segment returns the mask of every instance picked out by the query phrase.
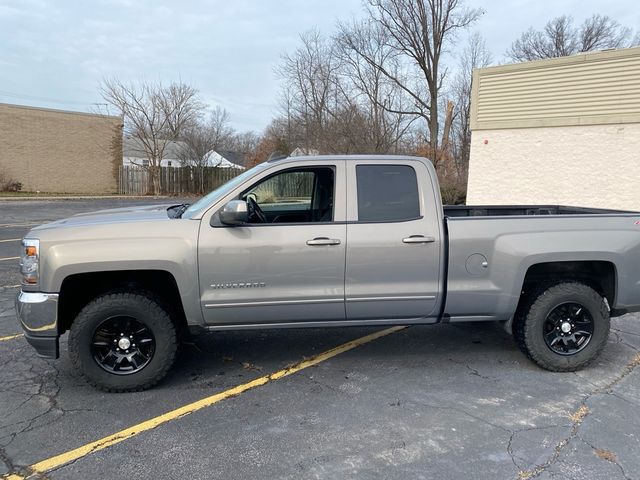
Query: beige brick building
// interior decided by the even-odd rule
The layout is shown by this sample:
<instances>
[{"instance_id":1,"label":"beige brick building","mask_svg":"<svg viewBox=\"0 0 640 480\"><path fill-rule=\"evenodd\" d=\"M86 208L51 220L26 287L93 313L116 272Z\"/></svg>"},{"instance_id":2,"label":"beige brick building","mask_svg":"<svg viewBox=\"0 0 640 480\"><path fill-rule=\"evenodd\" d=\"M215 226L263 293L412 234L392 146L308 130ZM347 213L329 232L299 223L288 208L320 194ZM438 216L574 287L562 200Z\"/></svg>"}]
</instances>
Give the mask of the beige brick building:
<instances>
[{"instance_id":1,"label":"beige brick building","mask_svg":"<svg viewBox=\"0 0 640 480\"><path fill-rule=\"evenodd\" d=\"M118 167L122 164L122 119L117 117L4 104L0 104L0 177L22 183L22 190L58 193L104 194L116 192Z\"/></svg>"},{"instance_id":2,"label":"beige brick building","mask_svg":"<svg viewBox=\"0 0 640 480\"><path fill-rule=\"evenodd\" d=\"M594 207L640 210L640 47L570 56L562 58L480 69L474 72L472 99L472 133L467 204L559 204Z\"/></svg>"}]
</instances>

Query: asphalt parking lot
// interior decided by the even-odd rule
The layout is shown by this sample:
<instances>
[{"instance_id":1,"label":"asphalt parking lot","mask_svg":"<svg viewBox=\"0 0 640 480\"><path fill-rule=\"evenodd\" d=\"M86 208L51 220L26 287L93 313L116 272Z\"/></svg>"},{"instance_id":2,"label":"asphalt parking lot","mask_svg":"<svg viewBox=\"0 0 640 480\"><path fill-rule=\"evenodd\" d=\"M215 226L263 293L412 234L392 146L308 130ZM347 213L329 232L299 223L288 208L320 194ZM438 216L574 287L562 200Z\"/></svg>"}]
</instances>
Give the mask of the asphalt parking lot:
<instances>
[{"instance_id":1,"label":"asphalt parking lot","mask_svg":"<svg viewBox=\"0 0 640 480\"><path fill-rule=\"evenodd\" d=\"M106 200L0 201L0 476L5 479L36 478L63 479L94 478L124 479L191 478L318 478L531 479L640 479L640 315L629 315L613 320L610 342L598 361L582 372L559 374L543 371L527 360L498 324L462 324L389 329L337 328L215 333L197 338L193 344L184 345L170 376L152 391L110 395L91 389L73 369L66 353L66 336L61 343L61 360L40 360L20 335L13 304L19 281L17 262L19 240L33 225L85 211L166 200Z\"/></svg>"}]
</instances>

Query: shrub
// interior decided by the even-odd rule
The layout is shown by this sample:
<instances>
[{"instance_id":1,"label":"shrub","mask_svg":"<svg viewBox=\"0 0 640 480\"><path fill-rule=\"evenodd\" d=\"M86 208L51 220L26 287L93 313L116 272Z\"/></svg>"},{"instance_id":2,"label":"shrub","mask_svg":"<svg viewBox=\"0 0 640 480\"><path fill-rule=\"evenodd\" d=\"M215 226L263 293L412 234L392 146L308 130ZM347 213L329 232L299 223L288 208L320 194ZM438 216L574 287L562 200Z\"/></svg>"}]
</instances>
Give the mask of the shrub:
<instances>
[{"instance_id":1,"label":"shrub","mask_svg":"<svg viewBox=\"0 0 640 480\"><path fill-rule=\"evenodd\" d=\"M465 204L466 200L466 189L464 185L461 185L457 182L449 182L445 180L440 185L442 201L444 205L458 205Z\"/></svg>"},{"instance_id":2,"label":"shrub","mask_svg":"<svg viewBox=\"0 0 640 480\"><path fill-rule=\"evenodd\" d=\"M5 192L19 192L22 188L22 183L10 178L7 178L4 173L0 172L0 191Z\"/></svg>"}]
</instances>

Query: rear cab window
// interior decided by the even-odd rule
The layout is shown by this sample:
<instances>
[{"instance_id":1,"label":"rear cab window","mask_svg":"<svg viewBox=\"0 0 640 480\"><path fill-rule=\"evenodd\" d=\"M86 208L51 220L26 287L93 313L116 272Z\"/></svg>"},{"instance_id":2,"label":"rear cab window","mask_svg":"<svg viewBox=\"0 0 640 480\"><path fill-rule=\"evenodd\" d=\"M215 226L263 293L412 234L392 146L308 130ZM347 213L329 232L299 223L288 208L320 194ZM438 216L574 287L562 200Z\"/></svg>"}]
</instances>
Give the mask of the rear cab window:
<instances>
[{"instance_id":1,"label":"rear cab window","mask_svg":"<svg viewBox=\"0 0 640 480\"><path fill-rule=\"evenodd\" d=\"M420 218L420 199L416 172L410 165L356 165L356 171L358 222L393 222L414 220Z\"/></svg>"}]
</instances>

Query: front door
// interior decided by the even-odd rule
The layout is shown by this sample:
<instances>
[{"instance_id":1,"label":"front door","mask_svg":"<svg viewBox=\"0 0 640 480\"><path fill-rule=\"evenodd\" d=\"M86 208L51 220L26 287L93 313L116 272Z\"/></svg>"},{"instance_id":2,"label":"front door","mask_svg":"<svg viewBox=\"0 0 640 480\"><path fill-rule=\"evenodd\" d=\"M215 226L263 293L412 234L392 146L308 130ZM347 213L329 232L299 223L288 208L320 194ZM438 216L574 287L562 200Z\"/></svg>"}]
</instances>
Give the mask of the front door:
<instances>
[{"instance_id":1,"label":"front door","mask_svg":"<svg viewBox=\"0 0 640 480\"><path fill-rule=\"evenodd\" d=\"M344 211L338 212L335 205L345 205L344 192L344 162L337 161L330 164L268 171L252 185L237 192L234 198L247 200L250 213L249 223L241 226L209 225L203 221L199 239L199 260L202 310L207 324L214 325L250 325L262 323L283 324L319 320L344 320L344 279L346 232Z\"/></svg>"},{"instance_id":2,"label":"front door","mask_svg":"<svg viewBox=\"0 0 640 480\"><path fill-rule=\"evenodd\" d=\"M441 293L441 271L442 245L440 204L433 194L434 188L429 169L420 161L407 160L406 164L385 165L379 161L361 161L350 163L348 167L348 182L357 187L349 191L346 272L346 314L348 320L371 319L412 319L430 321L437 317Z\"/></svg>"}]
</instances>

